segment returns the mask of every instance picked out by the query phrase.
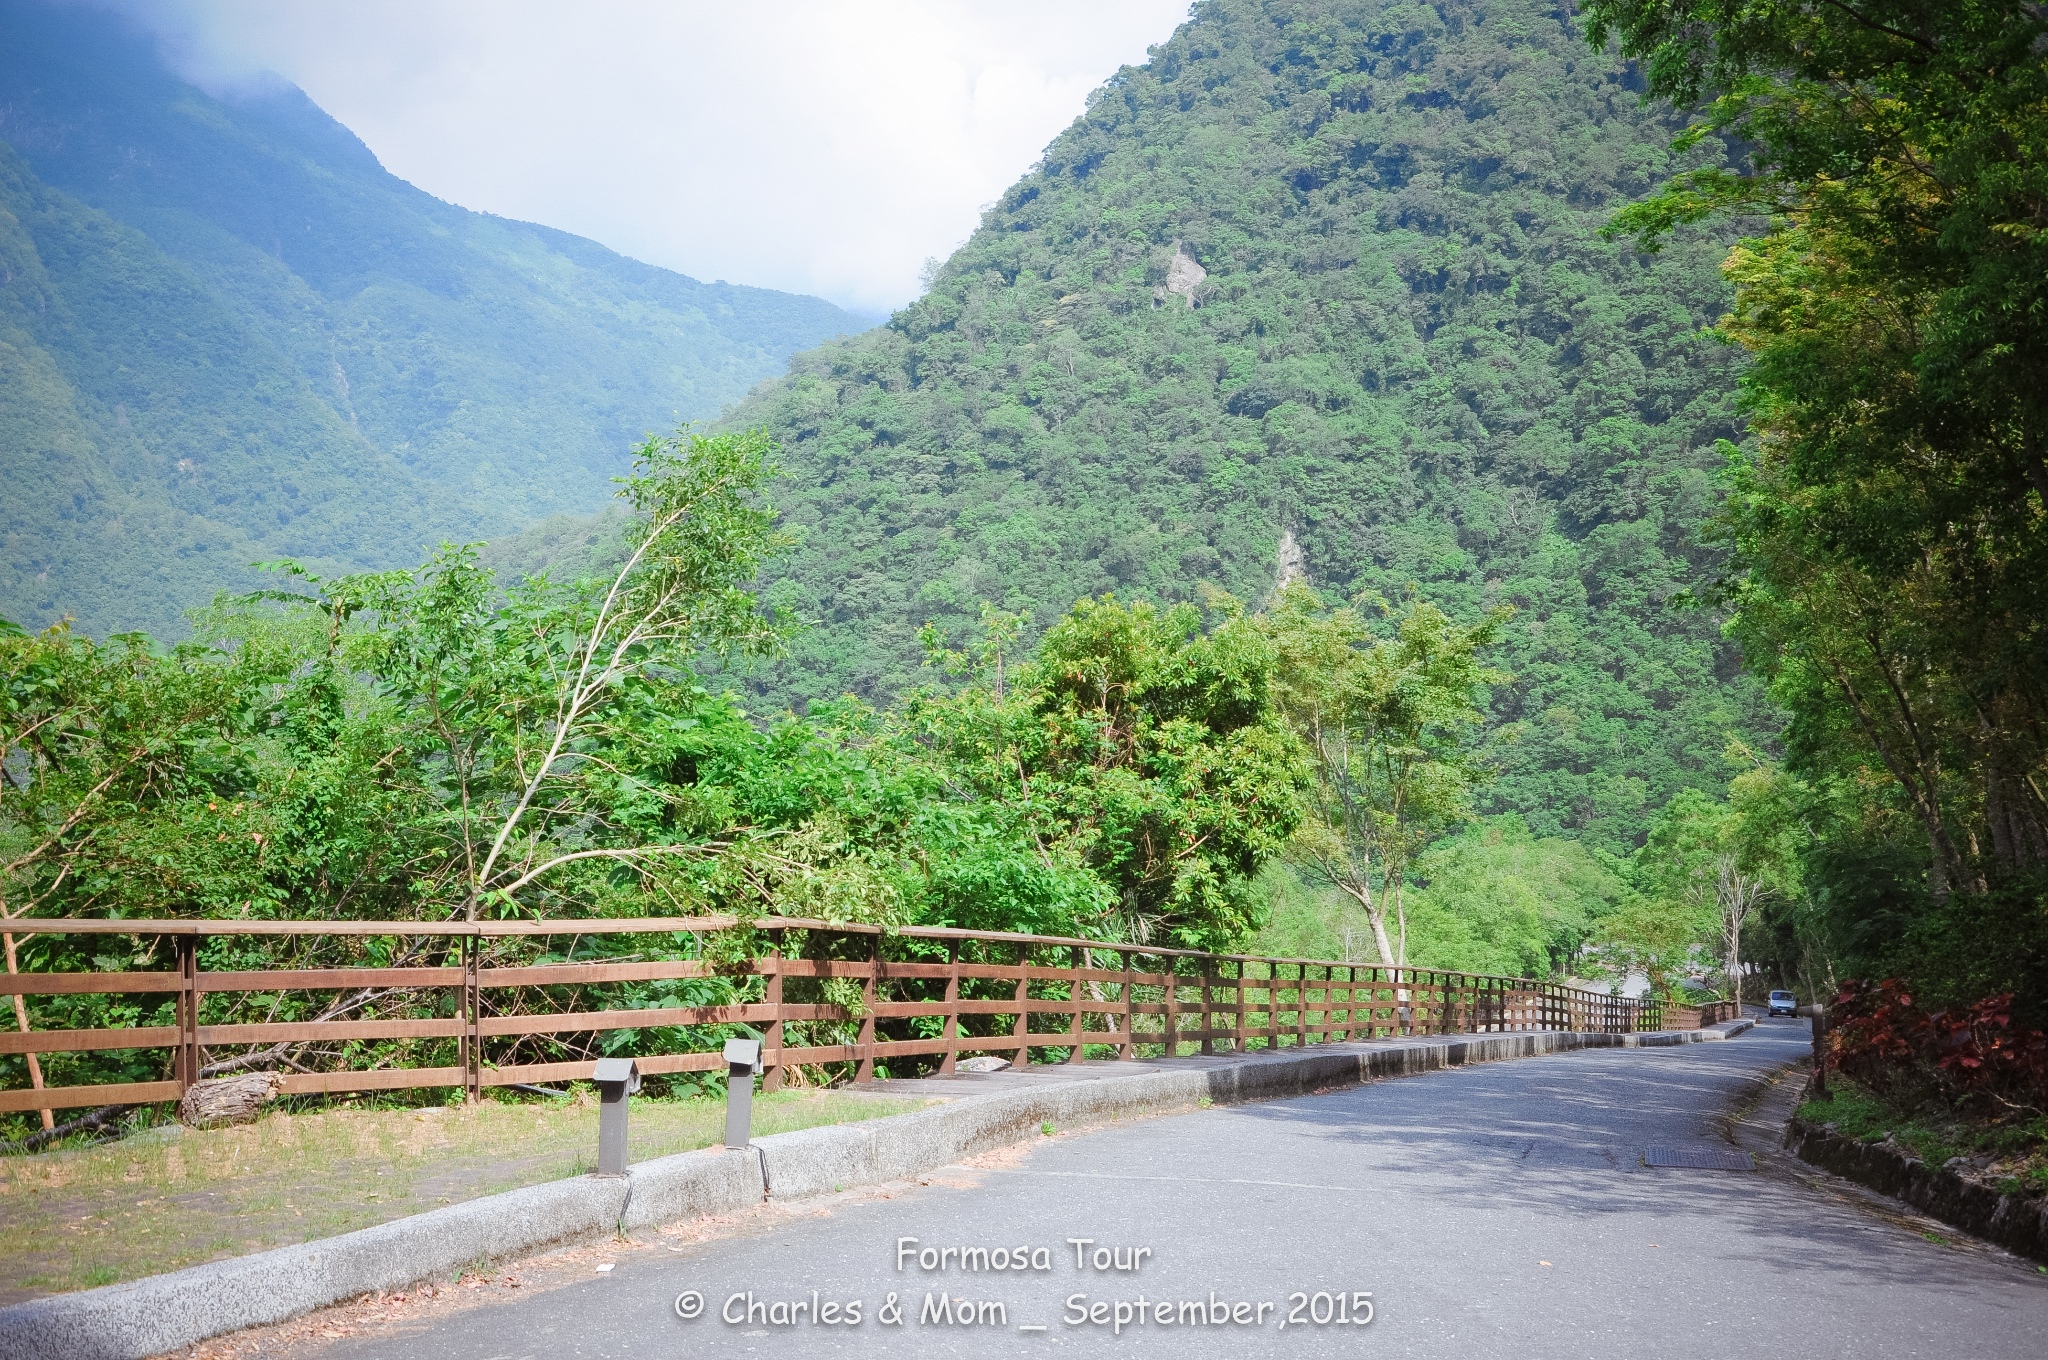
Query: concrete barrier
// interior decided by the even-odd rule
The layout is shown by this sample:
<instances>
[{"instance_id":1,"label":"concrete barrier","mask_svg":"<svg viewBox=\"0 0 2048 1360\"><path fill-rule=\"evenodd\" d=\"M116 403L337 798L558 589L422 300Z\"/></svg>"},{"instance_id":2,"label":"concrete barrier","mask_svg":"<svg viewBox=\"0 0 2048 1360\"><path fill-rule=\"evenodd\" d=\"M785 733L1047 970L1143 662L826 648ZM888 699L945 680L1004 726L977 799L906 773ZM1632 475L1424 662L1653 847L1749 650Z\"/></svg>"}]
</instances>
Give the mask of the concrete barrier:
<instances>
[{"instance_id":1,"label":"concrete barrier","mask_svg":"<svg viewBox=\"0 0 2048 1360\"><path fill-rule=\"evenodd\" d=\"M1948 1224L2038 1261L2048 1261L2048 1200L2005 1193L1969 1180L1945 1168L1928 1165L1904 1147L1887 1142L1869 1142L1837 1133L1833 1125L1817 1125L1794 1117L1786 1129L1785 1144L1800 1159L1896 1199Z\"/></svg>"},{"instance_id":2,"label":"concrete barrier","mask_svg":"<svg viewBox=\"0 0 2048 1360\"><path fill-rule=\"evenodd\" d=\"M299 1246L262 1252L116 1285L42 1298L0 1309L0 1360L140 1360L243 1328L271 1324L347 1299L454 1275L473 1265L562 1244L754 1205L911 1177L1036 1136L1044 1122L1070 1128L1221 1104L1268 1100L1469 1064L1532 1057L1598 1047L1650 1047L1730 1038L1754 1025L1745 1019L1700 1031L1621 1035L1573 1032L1496 1034L1310 1046L1220 1058L1147 1064L1145 1072L999 1089L886 1119L772 1135L743 1150L710 1149L640 1163L622 1177L579 1177L485 1197Z\"/></svg>"}]
</instances>

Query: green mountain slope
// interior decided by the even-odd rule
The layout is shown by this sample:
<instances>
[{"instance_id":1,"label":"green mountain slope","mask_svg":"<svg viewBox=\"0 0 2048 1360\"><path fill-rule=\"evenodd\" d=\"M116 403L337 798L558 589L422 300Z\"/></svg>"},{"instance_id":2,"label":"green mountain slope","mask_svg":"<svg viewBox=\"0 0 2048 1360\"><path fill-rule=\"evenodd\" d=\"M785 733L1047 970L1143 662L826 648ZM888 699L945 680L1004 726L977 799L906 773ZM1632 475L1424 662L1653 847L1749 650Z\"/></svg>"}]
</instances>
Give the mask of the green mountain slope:
<instances>
[{"instance_id":1,"label":"green mountain slope","mask_svg":"<svg viewBox=\"0 0 2048 1360\"><path fill-rule=\"evenodd\" d=\"M0 469L8 492L0 501L0 614L36 623L73 611L89 626L164 625L226 584L244 581L246 563L293 552L326 561L350 555L333 544L377 544L393 523L417 530L429 522L418 481L353 430L282 352L202 282L134 231L38 182L0 145Z\"/></svg>"},{"instance_id":2,"label":"green mountain slope","mask_svg":"<svg viewBox=\"0 0 2048 1360\"><path fill-rule=\"evenodd\" d=\"M336 568L414 561L433 540L503 534L557 513L600 507L631 443L650 430L714 416L799 349L866 323L821 299L689 280L555 230L464 211L390 176L361 143L293 88L218 100L169 74L150 42L105 13L12 0L0 4L0 140L0 229L10 261L0 279L0 470L10 493L0 511L0 614L37 624L68 612L93 631L138 626L175 634L180 610L247 579L248 561L290 553Z\"/></svg>"},{"instance_id":3,"label":"green mountain slope","mask_svg":"<svg viewBox=\"0 0 2048 1360\"><path fill-rule=\"evenodd\" d=\"M967 632L982 600L1031 611L1041 625L1086 593L1186 598L1210 581L1257 602L1294 563L1322 588L1398 595L1411 583L1460 614L1500 601L1518 609L1501 660L1519 679L1496 699L1497 720L1521 724L1488 809L1522 811L1533 830L1623 849L1675 788L1724 783L1726 734L1762 728L1759 698L1711 619L1667 603L1713 565L1693 534L1710 503L1714 439L1741 433L1732 405L1735 356L1697 336L1725 306L1717 242L1692 238L1651 259L1597 237L1609 213L1671 172L1673 120L1641 108L1629 73L1585 49L1563 10L1540 0L1442 0L1434 5L1320 0L1210 0L1140 68L1121 71L941 269L929 294L878 330L804 355L730 419L769 426L788 449L784 509L807 538L772 593L820 624L760 686L773 701L898 691L917 677L920 624Z\"/></svg>"}]
</instances>

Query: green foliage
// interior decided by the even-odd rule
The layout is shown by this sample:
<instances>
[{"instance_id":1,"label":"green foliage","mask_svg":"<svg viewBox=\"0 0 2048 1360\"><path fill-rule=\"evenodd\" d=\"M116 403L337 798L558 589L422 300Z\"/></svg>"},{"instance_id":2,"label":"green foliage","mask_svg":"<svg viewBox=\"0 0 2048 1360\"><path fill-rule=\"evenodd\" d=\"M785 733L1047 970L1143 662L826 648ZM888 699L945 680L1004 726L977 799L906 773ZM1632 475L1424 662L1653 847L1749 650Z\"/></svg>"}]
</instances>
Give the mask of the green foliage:
<instances>
[{"instance_id":1,"label":"green foliage","mask_svg":"<svg viewBox=\"0 0 2048 1360\"><path fill-rule=\"evenodd\" d=\"M1509 814L1480 820L1435 844L1416 861L1407 893L1408 957L1412 966L1530 977L1564 978L1596 974L1610 919L1628 897L1628 865L1565 838L1533 836L1519 817ZM1260 880L1261 891L1271 903L1269 920L1249 946L1256 952L1288 957L1370 960L1377 954L1369 925L1357 902L1328 887L1310 886L1285 866L1275 865Z\"/></svg>"},{"instance_id":2,"label":"green foliage","mask_svg":"<svg viewBox=\"0 0 2048 1360\"><path fill-rule=\"evenodd\" d=\"M1298 832L1294 852L1306 876L1356 899L1370 925L1380 961L1398 965L1408 961L1404 890L1411 867L1433 838L1470 816L1473 796L1485 773L1472 748L1484 689L1512 678L1482 665L1478 654L1495 641L1510 612L1499 608L1475 626L1461 628L1428 602L1412 600L1385 635L1377 635L1355 608L1328 609L1311 588L1296 581L1283 587L1274 609L1259 621L1278 657L1278 705L1308 749L1312 815Z\"/></svg>"},{"instance_id":3,"label":"green foliage","mask_svg":"<svg viewBox=\"0 0 2048 1360\"><path fill-rule=\"evenodd\" d=\"M327 576L412 562L428 543L508 533L554 512L596 510L632 441L684 419L707 419L779 367L787 353L866 323L819 299L697 281L624 258L574 236L455 208L389 175L357 140L293 89L216 99L170 74L151 39L102 9L22 3L0 13L0 371L0 613L37 627L69 614L95 635L135 626L176 637L185 611L222 590L252 589L251 561L289 555Z\"/></svg>"},{"instance_id":4,"label":"green foliage","mask_svg":"<svg viewBox=\"0 0 2048 1360\"><path fill-rule=\"evenodd\" d=\"M1767 905L1802 903L1801 863L1812 842L1808 791L1796 780L1736 743L1727 754L1741 768L1720 798L1687 789L1661 809L1631 866L1629 892L1602 930L1603 960L1614 970L1641 970L1655 993L1669 996L1683 971L1706 972L1717 963L1725 992L1732 997L1744 972L1743 933L1760 918Z\"/></svg>"},{"instance_id":5,"label":"green foliage","mask_svg":"<svg viewBox=\"0 0 2048 1360\"><path fill-rule=\"evenodd\" d=\"M1017 622L996 614L966 684L926 689L891 715L849 701L764 725L696 679L703 659L771 654L785 630L746 587L785 543L763 498L774 446L760 432L648 440L624 484L626 560L608 577L559 582L542 575L502 591L469 548L446 546L419 570L325 578L284 562L280 587L220 601L199 616L196 640L166 651L131 633L98 644L60 624L37 634L0 624L0 914L326 920L773 914L875 924L932 923L1217 947L1240 944L1261 921L1263 902L1251 885L1294 829L1300 749L1272 702L1273 649L1233 607L1205 633L1199 611L1087 600L1057 623L1022 666L1007 660ZM243 936L202 942L206 969L445 963L445 939ZM400 990L210 995L206 1023L444 1015L448 997ZM719 936L505 938L488 946L497 962L748 956L758 948L747 925ZM495 1003L581 1009L724 1005L758 994L758 982L711 977L587 987ZM11 967L114 970L151 965L161 941L35 936L9 946ZM26 998L27 1021L38 1028L164 1024L170 1002L143 995ZM578 1049L548 1035L514 1040L505 1059L705 1048L719 1026L610 1031ZM148 1052L47 1055L49 1080L155 1079L161 1058ZM444 1040L359 1043L327 1056L359 1063L446 1064ZM0 1081L17 1077L22 1059L0 1060ZM835 984L819 1000L858 1001Z\"/></svg>"},{"instance_id":6,"label":"green foliage","mask_svg":"<svg viewBox=\"0 0 2048 1360\"><path fill-rule=\"evenodd\" d=\"M1411 956L1420 965L1514 976L1569 978L1626 894L1625 866L1570 839L1534 837L1520 818L1511 814L1487 820L1435 845L1417 861L1408 907Z\"/></svg>"},{"instance_id":7,"label":"green foliage","mask_svg":"<svg viewBox=\"0 0 2048 1360\"><path fill-rule=\"evenodd\" d=\"M731 418L768 425L787 450L789 519L805 543L774 576L770 597L819 624L754 684L773 707L854 692L878 703L915 685L919 629L929 621L954 641L972 634L981 601L1048 621L1083 596L1197 600L1204 582L1261 602L1296 552L1320 590L1401 597L1410 582L1461 623L1513 606L1496 659L1517 678L1492 696L1493 721L1523 723L1524 740L1504 752L1482 808L1521 813L1535 831L1626 853L1673 792L1721 782L1716 756L1731 729L1758 739L1773 723L1710 614L1673 611L1671 596L1705 583L1719 559L1694 533L1714 504L1715 439L1740 434L1732 399L1739 354L1700 335L1728 305L1714 238L1688 231L1651 257L1600 239L1607 217L1679 168L1725 163L1718 142L1672 153L1673 117L1639 107L1629 71L1588 51L1554 6L1513 0L1404 4L1219 0L1107 85L936 274L929 293L877 331L805 354Z\"/></svg>"},{"instance_id":8,"label":"green foliage","mask_svg":"<svg viewBox=\"0 0 2048 1360\"><path fill-rule=\"evenodd\" d=\"M1947 990L1970 976L2026 979L2022 1005L2042 1005L2034 954L2048 910L2048 741L2048 593L2048 444L2044 444L2043 317L2048 314L2048 165L2040 151L2048 131L2048 16L2025 0L1880 0L1854 5L1741 0L1592 0L1590 33L1645 61L1651 92L1703 106L1706 129L1743 136L1755 148L1751 169L1710 182L1682 180L1616 226L1649 235L1735 202L1765 206L1775 215L1763 235L1739 245L1726 264L1738 296L1723 330L1755 355L1743 392L1760 438L1753 452L1728 451L1734 493L1716 530L1735 550L1726 591L1746 653L1791 717L1788 764L1816 790L1807 875L1818 910L1783 924L1801 956L1860 970L1882 962Z\"/></svg>"},{"instance_id":9,"label":"green foliage","mask_svg":"<svg viewBox=\"0 0 2048 1360\"><path fill-rule=\"evenodd\" d=\"M1108 597L1083 601L1046 632L1032 661L1010 678L1003 653L1022 620L991 610L977 658L937 650L933 659L975 671L973 682L955 691L923 688L904 707L906 730L945 764L948 780L1009 815L1049 877L1083 867L1102 887L1070 898L1064 933L1206 948L1235 947L1261 923L1263 906L1251 883L1295 828L1301 751L1273 699L1275 652L1262 631L1225 600L1220 624L1204 635L1199 610L1188 604L1165 610ZM987 906L962 895L961 913L986 920Z\"/></svg>"}]
</instances>

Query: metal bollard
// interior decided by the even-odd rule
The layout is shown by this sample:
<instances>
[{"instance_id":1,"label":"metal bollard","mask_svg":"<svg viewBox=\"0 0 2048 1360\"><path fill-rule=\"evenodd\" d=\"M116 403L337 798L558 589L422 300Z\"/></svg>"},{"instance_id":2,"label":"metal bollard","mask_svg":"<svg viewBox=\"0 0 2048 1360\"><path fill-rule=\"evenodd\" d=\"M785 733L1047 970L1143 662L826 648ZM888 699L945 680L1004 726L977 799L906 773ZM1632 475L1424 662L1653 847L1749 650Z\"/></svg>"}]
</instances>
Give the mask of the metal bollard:
<instances>
[{"instance_id":1,"label":"metal bollard","mask_svg":"<svg viewBox=\"0 0 2048 1360\"><path fill-rule=\"evenodd\" d=\"M728 1066L728 1101L724 1142L727 1149L741 1149L750 1146L751 1107L754 1079L762 1070L761 1043L755 1040L729 1039L724 1043L724 1056Z\"/></svg>"},{"instance_id":2,"label":"metal bollard","mask_svg":"<svg viewBox=\"0 0 2048 1360\"><path fill-rule=\"evenodd\" d=\"M598 1175L619 1176L626 1174L628 1142L628 1098L640 1089L640 1077L636 1062L629 1058L605 1058L597 1061L592 1079L600 1090L600 1115Z\"/></svg>"}]
</instances>

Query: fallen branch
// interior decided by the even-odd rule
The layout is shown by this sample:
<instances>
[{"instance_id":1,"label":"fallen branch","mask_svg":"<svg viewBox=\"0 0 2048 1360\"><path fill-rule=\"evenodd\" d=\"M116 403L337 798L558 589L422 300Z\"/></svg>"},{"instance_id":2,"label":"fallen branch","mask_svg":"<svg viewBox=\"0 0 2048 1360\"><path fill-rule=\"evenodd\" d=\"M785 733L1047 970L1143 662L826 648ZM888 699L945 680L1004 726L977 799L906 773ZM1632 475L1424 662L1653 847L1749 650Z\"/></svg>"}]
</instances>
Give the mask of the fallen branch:
<instances>
[{"instance_id":1,"label":"fallen branch","mask_svg":"<svg viewBox=\"0 0 2048 1360\"><path fill-rule=\"evenodd\" d=\"M32 1134L9 1147L9 1152L30 1152L75 1133L98 1131L137 1107L131 1104L118 1104L98 1108L89 1113L42 1130Z\"/></svg>"}]
</instances>

